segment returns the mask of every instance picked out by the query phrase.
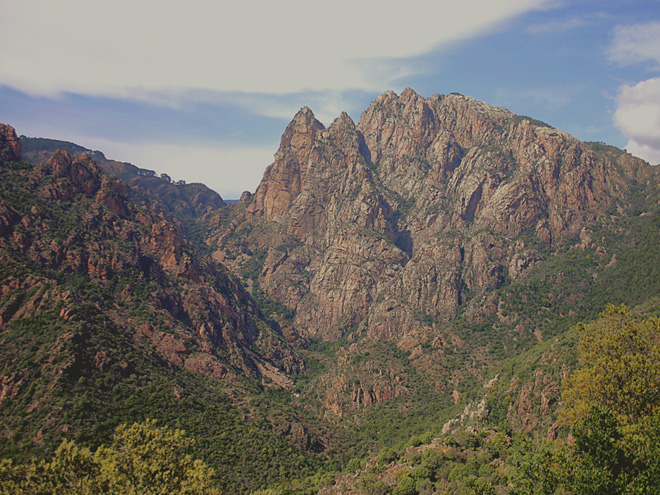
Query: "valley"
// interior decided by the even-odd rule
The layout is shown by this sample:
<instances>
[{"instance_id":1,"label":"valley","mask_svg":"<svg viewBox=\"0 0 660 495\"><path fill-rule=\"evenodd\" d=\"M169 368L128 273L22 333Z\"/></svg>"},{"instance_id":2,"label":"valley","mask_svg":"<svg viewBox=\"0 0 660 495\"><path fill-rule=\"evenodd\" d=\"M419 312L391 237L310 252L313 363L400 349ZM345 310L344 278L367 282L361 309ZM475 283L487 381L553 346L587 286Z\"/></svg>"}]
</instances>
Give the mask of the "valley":
<instances>
[{"instance_id":1,"label":"valley","mask_svg":"<svg viewBox=\"0 0 660 495\"><path fill-rule=\"evenodd\" d=\"M185 184L66 142L20 136L8 124L0 127L0 456L20 463L49 458L65 438L92 450L111 443L116 427L152 420L165 427L183 429L195 443L191 453L215 471L213 487L225 493L519 493L504 478L506 460L533 450L526 442L566 438L571 426L561 422L562 382L585 363L579 360L580 322L594 321L612 304L632 307L637 322L657 316L660 290L660 177L656 168L622 150L600 143L585 143L542 122L457 94L423 97L408 88L399 95L389 91L376 98L356 122L343 112L327 129L306 106L293 117L258 188L230 204L203 184ZM475 473L464 466L480 457Z\"/></svg>"}]
</instances>

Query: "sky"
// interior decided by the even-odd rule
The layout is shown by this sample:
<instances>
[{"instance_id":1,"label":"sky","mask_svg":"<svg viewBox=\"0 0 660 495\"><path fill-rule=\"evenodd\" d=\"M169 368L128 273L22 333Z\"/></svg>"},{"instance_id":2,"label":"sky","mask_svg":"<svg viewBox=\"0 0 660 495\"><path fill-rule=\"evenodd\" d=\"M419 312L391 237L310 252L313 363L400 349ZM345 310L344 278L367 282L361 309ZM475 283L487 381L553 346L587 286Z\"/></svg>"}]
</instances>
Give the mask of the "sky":
<instances>
[{"instance_id":1,"label":"sky","mask_svg":"<svg viewBox=\"0 0 660 495\"><path fill-rule=\"evenodd\" d=\"M409 0L396 2L389 0L188 0L184 2L145 0L57 0L23 0L3 6L0 24L0 122L12 125L19 135L67 140L104 153L108 158L124 161L188 182L202 182L228 199L237 199L244 190L254 192L279 145L280 136L298 110L307 105L327 127L344 110L356 121L371 101L384 91L411 88L423 96L456 92L544 121L585 141L600 141L623 148L655 165L660 163L660 0Z\"/></svg>"}]
</instances>

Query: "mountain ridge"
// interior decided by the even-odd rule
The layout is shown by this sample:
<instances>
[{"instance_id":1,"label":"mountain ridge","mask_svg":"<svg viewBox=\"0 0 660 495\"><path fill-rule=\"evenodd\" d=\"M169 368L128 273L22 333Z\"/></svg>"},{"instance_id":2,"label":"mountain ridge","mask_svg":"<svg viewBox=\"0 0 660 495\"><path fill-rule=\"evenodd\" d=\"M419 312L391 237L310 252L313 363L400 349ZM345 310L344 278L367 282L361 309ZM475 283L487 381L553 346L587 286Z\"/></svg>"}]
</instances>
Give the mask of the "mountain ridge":
<instances>
[{"instance_id":1,"label":"mountain ridge","mask_svg":"<svg viewBox=\"0 0 660 495\"><path fill-rule=\"evenodd\" d=\"M362 230L372 229L394 243L400 250L390 249L388 255L403 265L413 258L409 244L415 239L421 247L430 236L456 231L487 230L507 240L534 228L537 242L552 245L553 239L561 239L579 234L582 228L612 205L626 179L646 180L650 173L641 161L624 154L620 165L601 160L597 165L595 153L560 131L513 122L513 113L480 104L498 117L505 114L510 126L500 141L509 139L508 133L514 134L519 149L504 150L518 165L518 177L510 178L509 157L493 156L494 151L480 149L485 138L493 148L495 124L478 132L478 143L465 154L470 133L485 126L473 114L460 118L473 120L461 146L453 132L431 136L430 131L439 127L439 119L431 119L429 102L439 105L444 101L437 95L426 101L407 89L395 103L394 93L384 93L366 110L357 126L338 122L352 122L341 117L325 130L308 109L295 117L285 133L274 164L270 166L247 208L248 215L286 226L286 233L309 246L318 241L307 241L308 234L328 242L341 225L355 224ZM420 117L419 121L406 117L411 129L391 123L384 125L385 113L404 111ZM468 286L497 288L499 274L488 277L466 274L474 280L464 280ZM533 150L534 156L525 156L521 147L532 141L548 147L548 157L539 149ZM545 160L543 167L531 167L531 159L540 156ZM447 196L453 197L448 215L441 213ZM483 245L467 247L481 252L467 253L475 257L483 256ZM452 265L460 263L451 250L445 256ZM453 294L453 306L458 307L460 289ZM464 97L451 95L447 98L461 102L470 101ZM315 228L326 228L323 235L312 234ZM412 203L418 199L425 205L416 209ZM319 188L321 182L329 185L329 192ZM421 151L433 147L433 157ZM376 134L381 127L389 129L386 134ZM399 213L408 209L405 222ZM435 161L435 167L428 165L430 157ZM619 171L606 170L613 167L624 167ZM342 153L338 161L331 153ZM613 194L612 199L606 194L605 187ZM362 145L357 134L361 127ZM324 205L323 210L316 210L318 204ZM356 199L342 203L343 198ZM555 158L562 153L568 158ZM466 246L454 246L465 251Z\"/></svg>"},{"instance_id":2,"label":"mountain ridge","mask_svg":"<svg viewBox=\"0 0 660 495\"><path fill-rule=\"evenodd\" d=\"M456 391L461 378L453 386L446 383L451 377L436 364L452 346L467 347L461 328L488 325L514 346L519 339L528 344L552 333L523 317L502 315L507 299L494 293L524 279L536 267L551 260L553 252L570 250L576 237L586 248L598 250L598 242L590 231L610 226L632 206L631 196L657 179L657 170L623 152L606 153L561 131L461 95L433 96L425 100L409 88L399 96L392 92L383 93L364 111L357 124L343 114L326 129L306 107L288 125L273 164L268 167L256 192L244 201L243 209L214 240L220 256L237 256L232 239L236 229L252 232L239 238L259 257L259 273L251 272L252 286L294 312L290 325L307 338L331 342L347 338L350 345L367 353L371 341L390 340L438 373L433 379L445 383L436 387ZM411 385L394 381L396 371L381 377L378 366L375 375L354 370L326 379L326 406L340 416L386 399L409 396ZM255 257L237 257L227 265L238 273ZM358 373L366 384L353 389L350 376ZM575 296L557 294L565 301Z\"/></svg>"},{"instance_id":3,"label":"mountain ridge","mask_svg":"<svg viewBox=\"0 0 660 495\"><path fill-rule=\"evenodd\" d=\"M5 183L0 200L0 244L3 266L0 338L4 361L0 412L8 421L2 451L11 452L12 441L39 446L38 436L52 442L70 432L101 439L89 425L107 413L97 401L77 423L60 410L41 434L16 419L31 407L23 362L47 362L44 343L33 356L28 349L46 320L56 323L46 340L68 363L70 342L107 340L108 349L95 342L93 355L76 343L85 372L103 385L96 393L85 380L63 392L66 402L82 391L109 400L125 389L133 402L148 385L136 385L130 375L167 376L160 397L175 404L190 394L205 397L204 386L219 391L195 407L224 403L281 453L282 470L308 469L323 456L340 460L432 429L439 430L479 397L497 369L539 342L553 344L538 362L570 367L570 359L552 350L571 323L596 314L608 302L645 303L660 287L660 275L643 267L660 259L656 249L659 190L658 170L618 149L580 142L563 131L458 94L423 98L409 88L399 95L388 91L374 100L356 123L344 112L327 129L306 106L296 114L284 132L274 160L256 191L229 205L202 185L175 183L105 157L34 148L33 164L21 162L20 141L8 126L0 127L1 168ZM557 371L518 385L515 373L491 393L493 415L516 430L549 433L560 403ZM244 494L230 468L227 431L213 431L204 454L233 481L222 486ZM32 410L41 415L51 406L42 377L34 376L43 405ZM141 409L201 429L197 422L142 405ZM117 345L134 358L123 373ZM26 346L20 357L10 356L12 339ZM616 283L627 276L648 278L644 284ZM254 472L247 461L241 460L244 472ZM250 448L241 454L264 457ZM281 441L295 449L285 454ZM104 417L105 432L114 420ZM213 452L212 439L223 447Z\"/></svg>"},{"instance_id":4,"label":"mountain ridge","mask_svg":"<svg viewBox=\"0 0 660 495\"><path fill-rule=\"evenodd\" d=\"M75 438L90 446L98 445L123 420L150 417L184 425L194 431L207 431L208 438L199 437L207 456L224 476L221 484L225 488L244 484L263 448L286 452L273 465L273 472L306 470L315 462L315 439L294 411L271 404L260 409L248 403L271 388L292 388L289 376L305 366L274 326L267 324L252 298L226 268L208 256L188 234L186 210L163 207L164 202L105 172L85 152L73 157L63 151L54 151L46 163L35 165L13 159L0 164L2 179L0 209L0 358L0 412L3 426L0 443L3 456L43 456L53 451L62 437ZM236 452L234 432L245 430L241 451ZM263 484L274 475L265 473L249 483ZM231 464L244 464L244 471L231 473ZM210 449L223 445L218 453Z\"/></svg>"}]
</instances>

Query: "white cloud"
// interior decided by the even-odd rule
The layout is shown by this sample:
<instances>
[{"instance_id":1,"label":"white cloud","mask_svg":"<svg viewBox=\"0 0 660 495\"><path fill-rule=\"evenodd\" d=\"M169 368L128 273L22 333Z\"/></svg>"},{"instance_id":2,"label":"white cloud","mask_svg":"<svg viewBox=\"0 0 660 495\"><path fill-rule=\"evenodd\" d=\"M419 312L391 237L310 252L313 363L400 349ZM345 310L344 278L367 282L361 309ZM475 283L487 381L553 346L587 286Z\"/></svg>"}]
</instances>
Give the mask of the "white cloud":
<instances>
[{"instance_id":1,"label":"white cloud","mask_svg":"<svg viewBox=\"0 0 660 495\"><path fill-rule=\"evenodd\" d=\"M52 95L61 92L154 100L154 92L162 95L160 104L188 90L282 94L313 90L337 90L358 89L380 91L405 68L391 67L385 78L382 70L371 74L373 59L393 59L424 53L445 42L482 34L501 22L527 11L548 6L551 0L479 0L447 1L409 0L405 5L393 0L335 0L331 2L312 0L266 0L209 2L205 0L190 0L186 2L164 2L152 0L116 0L112 2L91 2L87 0L24 0L4 6L0 22L0 83L31 94Z\"/></svg>"},{"instance_id":2,"label":"white cloud","mask_svg":"<svg viewBox=\"0 0 660 495\"><path fill-rule=\"evenodd\" d=\"M656 63L656 68L660 68L660 22L651 22L651 23L631 25L632 26L620 26L615 29L613 40L610 50L609 57L611 61L621 65L630 65L645 62L652 61Z\"/></svg>"},{"instance_id":3,"label":"white cloud","mask_svg":"<svg viewBox=\"0 0 660 495\"><path fill-rule=\"evenodd\" d=\"M291 118L302 105L312 106L318 118L327 125L343 110L362 110L364 94L390 89L401 90L396 83L399 78L426 69L410 62L409 57L426 53L447 42L488 34L508 20L529 11L553 7L557 0L434 0L409 0L404 4L394 0L245 0L166 2L151 0L115 0L109 3L84 0L23 0L3 6L0 18L0 84L30 95L54 97L63 93L134 100L188 111L200 102L229 101L262 115ZM247 148L186 142L182 135L165 144L138 138L124 143L68 134L59 137L102 150L108 157L127 161L171 176L174 180L201 181L228 198L237 197L245 189L255 190L267 165L272 162L277 143L269 147ZM44 131L40 135L58 138L57 133Z\"/></svg>"},{"instance_id":4,"label":"white cloud","mask_svg":"<svg viewBox=\"0 0 660 495\"><path fill-rule=\"evenodd\" d=\"M615 124L629 140L627 147L628 151L655 164L660 163L660 78L654 78L634 85L624 85L621 89L617 101L617 109L614 116Z\"/></svg>"},{"instance_id":5,"label":"white cloud","mask_svg":"<svg viewBox=\"0 0 660 495\"><path fill-rule=\"evenodd\" d=\"M657 147L646 145L640 144L632 140L629 140L626 146L626 150L633 155L642 158L648 162L653 165L660 165L660 149L656 146Z\"/></svg>"},{"instance_id":6,"label":"white cloud","mask_svg":"<svg viewBox=\"0 0 660 495\"><path fill-rule=\"evenodd\" d=\"M628 151L655 164L660 163L660 78L657 77L633 84L627 84L620 87L614 119L616 126L629 140L627 146ZM629 65L647 62L651 63L651 69L660 69L660 22L650 22L650 23L616 27L609 55L610 60L620 65Z\"/></svg>"}]
</instances>

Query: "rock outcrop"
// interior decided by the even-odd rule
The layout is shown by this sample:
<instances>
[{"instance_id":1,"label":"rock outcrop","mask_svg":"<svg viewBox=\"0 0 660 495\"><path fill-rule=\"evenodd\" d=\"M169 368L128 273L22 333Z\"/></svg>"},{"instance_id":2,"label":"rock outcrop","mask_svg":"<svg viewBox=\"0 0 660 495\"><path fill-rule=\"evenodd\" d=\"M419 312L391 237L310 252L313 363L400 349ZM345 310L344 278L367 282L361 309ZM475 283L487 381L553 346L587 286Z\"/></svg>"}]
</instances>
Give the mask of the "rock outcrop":
<instances>
[{"instance_id":1,"label":"rock outcrop","mask_svg":"<svg viewBox=\"0 0 660 495\"><path fill-rule=\"evenodd\" d=\"M279 340L261 336L256 323L259 319L257 307L238 281L220 264L198 256L177 222L157 201L143 195L140 202L128 185L116 177L104 173L93 159L85 153L73 157L65 152L56 150L47 163L7 174L22 175L25 187L15 193L24 203L0 200L0 245L3 263L9 263L13 256L53 273L80 278L108 293L105 299L120 298L124 309L112 309L114 322L121 327L135 326L134 338L149 340L163 357L172 363L220 380L239 371L251 377L267 376L276 377L282 372L266 358L248 350L264 337L263 349L287 363L288 372L296 371L301 363ZM73 311L65 301L69 298L76 306L82 303L80 294L64 297L66 282L56 283L57 289L45 289L54 282L43 276L15 278L8 272L0 285L5 304L0 309L0 325L15 319L32 317L51 305L62 304L62 313L70 317ZM146 319L132 314L140 304L147 304L152 316ZM150 302L141 302L146 287ZM32 299L24 294L36 294Z\"/></svg>"},{"instance_id":2,"label":"rock outcrop","mask_svg":"<svg viewBox=\"0 0 660 495\"><path fill-rule=\"evenodd\" d=\"M21 144L13 127L5 124L0 124L0 160L5 161L17 161L21 159Z\"/></svg>"},{"instance_id":3,"label":"rock outcrop","mask_svg":"<svg viewBox=\"0 0 660 495\"><path fill-rule=\"evenodd\" d=\"M160 208L181 220L196 218L210 214L215 214L226 205L221 196L201 183L194 183L188 184L183 181L172 182L167 176L157 176L154 171L140 168L132 164L108 159L102 152L91 150L67 141L21 136L19 144L23 147L23 159L28 162L37 165L50 162L56 154L66 153L73 157L84 155L87 161L93 161L105 174L114 175L126 184L132 193L147 194L153 202L157 202Z\"/></svg>"}]
</instances>

